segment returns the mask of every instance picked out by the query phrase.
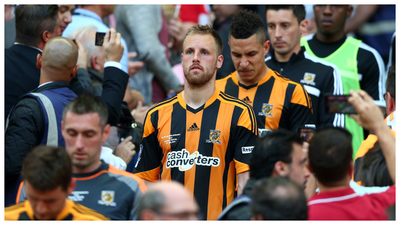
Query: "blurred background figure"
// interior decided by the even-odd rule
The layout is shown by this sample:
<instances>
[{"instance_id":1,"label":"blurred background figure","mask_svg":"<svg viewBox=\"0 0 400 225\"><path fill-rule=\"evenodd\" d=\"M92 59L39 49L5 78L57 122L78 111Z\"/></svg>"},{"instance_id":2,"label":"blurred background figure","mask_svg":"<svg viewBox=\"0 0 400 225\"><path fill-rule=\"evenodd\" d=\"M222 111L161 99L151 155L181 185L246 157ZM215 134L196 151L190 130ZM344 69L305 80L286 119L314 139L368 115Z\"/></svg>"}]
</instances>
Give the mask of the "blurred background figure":
<instances>
[{"instance_id":1,"label":"blurred background figure","mask_svg":"<svg viewBox=\"0 0 400 225\"><path fill-rule=\"evenodd\" d=\"M14 5L4 5L4 21L5 19L4 23L5 23L13 18L14 18Z\"/></svg>"},{"instance_id":2,"label":"blurred background figure","mask_svg":"<svg viewBox=\"0 0 400 225\"><path fill-rule=\"evenodd\" d=\"M137 211L139 220L199 220L199 208L192 195L182 184L175 181L159 181L148 186L148 190L140 199Z\"/></svg>"},{"instance_id":3,"label":"blurred background figure","mask_svg":"<svg viewBox=\"0 0 400 225\"><path fill-rule=\"evenodd\" d=\"M287 178L278 176L264 179L259 182L255 185L251 194L251 198L252 200L250 204L252 212L252 220L307 220L307 216L308 210L306 197L302 188L302 187Z\"/></svg>"}]
</instances>

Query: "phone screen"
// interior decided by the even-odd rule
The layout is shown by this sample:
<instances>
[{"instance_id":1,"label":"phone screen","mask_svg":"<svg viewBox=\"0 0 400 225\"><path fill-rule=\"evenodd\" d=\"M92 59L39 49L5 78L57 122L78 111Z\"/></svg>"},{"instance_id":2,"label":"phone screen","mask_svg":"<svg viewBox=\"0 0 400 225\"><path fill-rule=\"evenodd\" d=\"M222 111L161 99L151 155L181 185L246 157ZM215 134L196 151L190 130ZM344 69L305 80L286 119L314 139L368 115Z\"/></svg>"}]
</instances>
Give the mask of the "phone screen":
<instances>
[{"instance_id":1,"label":"phone screen","mask_svg":"<svg viewBox=\"0 0 400 225\"><path fill-rule=\"evenodd\" d=\"M97 46L101 46L103 45L104 39L106 33L100 32L96 32L95 41L95 45Z\"/></svg>"},{"instance_id":2,"label":"phone screen","mask_svg":"<svg viewBox=\"0 0 400 225\"><path fill-rule=\"evenodd\" d=\"M325 111L328 113L334 113L353 114L357 114L357 113L353 106L348 102L348 97L349 99L350 95L325 95Z\"/></svg>"}]
</instances>

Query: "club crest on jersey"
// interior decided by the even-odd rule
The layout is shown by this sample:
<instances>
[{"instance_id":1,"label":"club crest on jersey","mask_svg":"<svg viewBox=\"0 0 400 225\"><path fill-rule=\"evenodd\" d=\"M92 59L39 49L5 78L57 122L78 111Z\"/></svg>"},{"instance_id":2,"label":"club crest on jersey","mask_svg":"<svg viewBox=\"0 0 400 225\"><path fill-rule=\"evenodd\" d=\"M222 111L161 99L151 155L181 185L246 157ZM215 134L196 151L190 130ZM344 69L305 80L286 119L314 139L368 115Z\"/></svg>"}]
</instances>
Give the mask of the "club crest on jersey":
<instances>
[{"instance_id":1,"label":"club crest on jersey","mask_svg":"<svg viewBox=\"0 0 400 225\"><path fill-rule=\"evenodd\" d=\"M101 193L101 200L98 201L98 204L103 205L116 207L116 203L114 202L115 192L113 191L107 190L103 190Z\"/></svg>"},{"instance_id":2,"label":"club crest on jersey","mask_svg":"<svg viewBox=\"0 0 400 225\"><path fill-rule=\"evenodd\" d=\"M217 157L212 157L204 156L197 151L193 152L191 155L189 151L185 150L187 149L183 149L180 151L172 151L167 154L166 168L178 168L180 172L181 171L186 171L190 169L195 165L205 166L209 166L218 167L220 164L220 159Z\"/></svg>"},{"instance_id":3,"label":"club crest on jersey","mask_svg":"<svg viewBox=\"0 0 400 225\"><path fill-rule=\"evenodd\" d=\"M266 116L273 117L272 113L273 105L271 104L263 103L263 105L261 111L260 113L259 111L259 116Z\"/></svg>"},{"instance_id":4,"label":"club crest on jersey","mask_svg":"<svg viewBox=\"0 0 400 225\"><path fill-rule=\"evenodd\" d=\"M314 82L316 75L316 74L306 72L304 75L303 79L299 82L302 83L304 83L310 85L314 85L315 87L315 82Z\"/></svg>"},{"instance_id":5,"label":"club crest on jersey","mask_svg":"<svg viewBox=\"0 0 400 225\"><path fill-rule=\"evenodd\" d=\"M206 143L211 143L215 144L216 143L221 144L220 139L221 135L221 131L217 130L210 130L209 140L206 140Z\"/></svg>"}]
</instances>

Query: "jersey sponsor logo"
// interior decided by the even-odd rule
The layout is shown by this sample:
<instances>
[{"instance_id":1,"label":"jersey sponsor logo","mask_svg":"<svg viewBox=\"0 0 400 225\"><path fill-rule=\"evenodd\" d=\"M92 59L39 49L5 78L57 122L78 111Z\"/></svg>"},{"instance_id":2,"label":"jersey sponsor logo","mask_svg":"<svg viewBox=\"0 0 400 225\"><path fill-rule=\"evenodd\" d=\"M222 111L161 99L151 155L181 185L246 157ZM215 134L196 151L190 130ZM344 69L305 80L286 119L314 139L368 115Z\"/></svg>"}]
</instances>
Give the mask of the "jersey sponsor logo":
<instances>
[{"instance_id":1,"label":"jersey sponsor logo","mask_svg":"<svg viewBox=\"0 0 400 225\"><path fill-rule=\"evenodd\" d=\"M304 83L306 84L315 86L315 82L314 82L316 75L316 74L306 72L304 75L303 79L299 81L301 82L299 83Z\"/></svg>"},{"instance_id":2,"label":"jersey sponsor logo","mask_svg":"<svg viewBox=\"0 0 400 225\"><path fill-rule=\"evenodd\" d=\"M252 104L252 102L249 98L247 95L244 99L241 100L248 104Z\"/></svg>"},{"instance_id":3,"label":"jersey sponsor logo","mask_svg":"<svg viewBox=\"0 0 400 225\"><path fill-rule=\"evenodd\" d=\"M190 125L190 128L186 131L196 131L200 130L197 125L196 123L193 123L191 127Z\"/></svg>"},{"instance_id":4,"label":"jersey sponsor logo","mask_svg":"<svg viewBox=\"0 0 400 225\"><path fill-rule=\"evenodd\" d=\"M273 131L269 129L264 129L258 128L259 132L259 137L263 137L269 133Z\"/></svg>"},{"instance_id":5,"label":"jersey sponsor logo","mask_svg":"<svg viewBox=\"0 0 400 225\"><path fill-rule=\"evenodd\" d=\"M217 130L210 130L210 132L209 139L205 141L207 142L205 143L211 143L215 144L216 143L221 144L220 139L221 135L221 131Z\"/></svg>"},{"instance_id":6,"label":"jersey sponsor logo","mask_svg":"<svg viewBox=\"0 0 400 225\"><path fill-rule=\"evenodd\" d=\"M266 116L266 117L268 116L273 117L272 113L273 107L273 105L271 104L263 103L263 105L261 111L260 113L259 111L259 116Z\"/></svg>"},{"instance_id":7,"label":"jersey sponsor logo","mask_svg":"<svg viewBox=\"0 0 400 225\"><path fill-rule=\"evenodd\" d=\"M108 206L116 207L116 203L114 202L115 192L110 190L102 190L101 195L101 200L98 200L98 204Z\"/></svg>"},{"instance_id":8,"label":"jersey sponsor logo","mask_svg":"<svg viewBox=\"0 0 400 225\"><path fill-rule=\"evenodd\" d=\"M254 148L254 146L245 146L241 148L242 150L242 154L248 154L252 153L252 151Z\"/></svg>"},{"instance_id":9,"label":"jersey sponsor logo","mask_svg":"<svg viewBox=\"0 0 400 225\"><path fill-rule=\"evenodd\" d=\"M172 135L167 135L160 138L164 141L165 144L172 144L176 142L178 137L181 135L179 134L170 134ZM163 140L164 139L166 140Z\"/></svg>"},{"instance_id":10,"label":"jersey sponsor logo","mask_svg":"<svg viewBox=\"0 0 400 225\"><path fill-rule=\"evenodd\" d=\"M180 172L181 171L186 171L190 169L196 164L196 165L205 166L209 166L218 167L220 164L220 159L217 157L212 157L204 156L197 151L191 154L185 149L180 150L182 151L173 151L168 153L167 155L166 168L178 168Z\"/></svg>"},{"instance_id":11,"label":"jersey sponsor logo","mask_svg":"<svg viewBox=\"0 0 400 225\"><path fill-rule=\"evenodd\" d=\"M84 201L82 200L86 197L84 195L90 194L89 193L88 191L74 191L70 194L73 196L68 196L69 199L73 201L79 202L80 201Z\"/></svg>"}]
</instances>

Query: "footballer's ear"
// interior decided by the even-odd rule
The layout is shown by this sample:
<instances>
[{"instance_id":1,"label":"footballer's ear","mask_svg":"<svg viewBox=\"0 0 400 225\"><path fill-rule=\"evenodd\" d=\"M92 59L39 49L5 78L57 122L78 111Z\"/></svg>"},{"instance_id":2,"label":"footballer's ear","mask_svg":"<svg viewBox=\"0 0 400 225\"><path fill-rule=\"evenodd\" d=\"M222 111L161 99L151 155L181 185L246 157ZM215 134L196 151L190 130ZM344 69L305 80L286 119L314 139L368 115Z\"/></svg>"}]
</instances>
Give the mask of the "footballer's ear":
<instances>
[{"instance_id":1,"label":"footballer's ear","mask_svg":"<svg viewBox=\"0 0 400 225\"><path fill-rule=\"evenodd\" d=\"M289 173L289 165L286 163L281 161L277 161L274 166L274 169L273 174L283 177L288 175Z\"/></svg>"}]
</instances>

